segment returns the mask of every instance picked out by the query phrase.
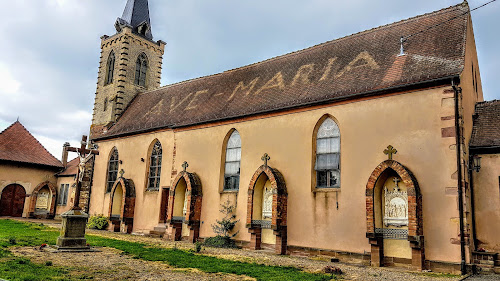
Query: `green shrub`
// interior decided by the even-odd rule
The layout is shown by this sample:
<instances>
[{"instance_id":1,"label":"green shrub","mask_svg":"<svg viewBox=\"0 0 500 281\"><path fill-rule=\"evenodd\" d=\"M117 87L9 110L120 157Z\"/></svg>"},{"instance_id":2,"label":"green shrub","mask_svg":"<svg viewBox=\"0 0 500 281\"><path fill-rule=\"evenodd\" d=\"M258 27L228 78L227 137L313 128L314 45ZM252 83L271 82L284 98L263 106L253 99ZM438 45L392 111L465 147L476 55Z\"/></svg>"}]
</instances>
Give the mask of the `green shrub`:
<instances>
[{"instance_id":1,"label":"green shrub","mask_svg":"<svg viewBox=\"0 0 500 281\"><path fill-rule=\"evenodd\" d=\"M195 244L195 249L196 253L199 253L201 251L202 247L202 245L203 243L199 241L196 241Z\"/></svg>"},{"instance_id":2,"label":"green shrub","mask_svg":"<svg viewBox=\"0 0 500 281\"><path fill-rule=\"evenodd\" d=\"M51 261L46 261L45 264L47 266L52 266L53 264L53 262Z\"/></svg>"},{"instance_id":3,"label":"green shrub","mask_svg":"<svg viewBox=\"0 0 500 281\"><path fill-rule=\"evenodd\" d=\"M234 240L227 236L226 236L216 235L218 236L206 238L204 241L204 245L213 247L224 248L238 248L238 246L236 245Z\"/></svg>"},{"instance_id":4,"label":"green shrub","mask_svg":"<svg viewBox=\"0 0 500 281\"><path fill-rule=\"evenodd\" d=\"M87 224L87 228L92 229L104 230L109 226L108 219L102 215L98 215L94 216L91 216Z\"/></svg>"}]
</instances>

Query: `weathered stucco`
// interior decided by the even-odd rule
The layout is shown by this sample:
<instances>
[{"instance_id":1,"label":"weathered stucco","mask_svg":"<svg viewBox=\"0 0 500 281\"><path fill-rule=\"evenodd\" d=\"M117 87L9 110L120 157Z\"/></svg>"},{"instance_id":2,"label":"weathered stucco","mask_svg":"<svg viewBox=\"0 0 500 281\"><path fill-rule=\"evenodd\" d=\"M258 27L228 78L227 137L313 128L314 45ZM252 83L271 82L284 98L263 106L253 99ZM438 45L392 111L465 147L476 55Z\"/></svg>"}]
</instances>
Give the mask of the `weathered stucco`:
<instances>
[{"instance_id":1,"label":"weathered stucco","mask_svg":"<svg viewBox=\"0 0 500 281\"><path fill-rule=\"evenodd\" d=\"M229 198L237 205L236 216L241 220L237 225L237 240L250 241L250 235L245 227L247 193L248 185L253 174L262 164L261 156L267 152L270 156L269 165L283 173L288 192L288 245L361 253L371 251L366 235L365 189L368 178L376 166L388 158L382 151L391 143L399 152L393 157L412 171L419 182L423 200L424 233L426 259L451 262L460 262L460 248L456 241L458 237L458 214L456 193L449 192L449 188L458 184L452 175L456 170L456 153L453 146L455 142L454 137L443 137L441 131L445 127L453 126L453 121L440 118L453 114L453 103L446 100L450 95L450 86L370 99L340 103L291 112L179 130L167 130L99 142L100 155L96 157L96 162L90 212L94 214L106 213L105 207L109 205L109 194L105 193L106 170L110 152L116 145L121 160L120 169L125 169L124 177L133 179L136 184L137 193L134 223L134 232L147 232L159 224L161 191L146 191L148 152L151 143L157 139L162 143L163 151L161 186L169 188L183 161L189 162L188 171L196 173L200 177L203 191L203 200L201 216L200 237L214 236L211 226L220 217L219 206ZM314 190L312 183L314 129L318 122L327 113L337 120L341 132L341 188L333 190ZM241 170L239 192L222 193L221 167L223 163L224 141L233 128L240 133L242 145Z\"/></svg>"},{"instance_id":2,"label":"weathered stucco","mask_svg":"<svg viewBox=\"0 0 500 281\"><path fill-rule=\"evenodd\" d=\"M500 252L500 203L500 154L483 154L481 159L481 168L479 172L473 172L474 193L474 197L476 213L476 233L478 241L478 246L490 251L496 252Z\"/></svg>"}]
</instances>

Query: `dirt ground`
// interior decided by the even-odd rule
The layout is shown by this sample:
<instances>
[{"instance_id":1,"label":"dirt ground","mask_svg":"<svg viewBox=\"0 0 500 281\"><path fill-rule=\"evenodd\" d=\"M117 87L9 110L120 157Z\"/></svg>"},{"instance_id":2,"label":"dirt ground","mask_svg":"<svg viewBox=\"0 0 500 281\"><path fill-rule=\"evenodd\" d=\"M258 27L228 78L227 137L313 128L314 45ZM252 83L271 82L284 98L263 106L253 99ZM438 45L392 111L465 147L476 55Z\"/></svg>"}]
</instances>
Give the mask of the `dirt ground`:
<instances>
[{"instance_id":1,"label":"dirt ground","mask_svg":"<svg viewBox=\"0 0 500 281\"><path fill-rule=\"evenodd\" d=\"M16 255L29 257L35 262L44 263L51 260L54 265L66 266L75 268L75 273L84 274L88 276L93 276L95 280L238 280L255 280L249 277L224 274L208 274L195 269L182 269L170 267L166 264L159 262L153 262L134 259L122 254L119 250L106 248L98 248L99 252L85 253L61 253L49 251L41 251L37 249L24 247L11 249ZM225 259L259 263L260 264L296 267L309 272L321 272L326 265L333 265L339 267L343 271L342 280L398 280L413 281L438 280L448 281L462 280L461 276L442 276L432 273L410 272L396 268L374 268L360 265L337 263L331 263L328 259L319 257L314 258L277 255L270 251L254 251L242 249L223 249L204 247L201 254L203 254ZM193 249L193 244L186 242L173 242L158 238L110 232L106 231L88 230L86 233L110 238L143 243L166 248ZM56 228L60 226L56 221L36 221L32 221Z\"/></svg>"}]
</instances>

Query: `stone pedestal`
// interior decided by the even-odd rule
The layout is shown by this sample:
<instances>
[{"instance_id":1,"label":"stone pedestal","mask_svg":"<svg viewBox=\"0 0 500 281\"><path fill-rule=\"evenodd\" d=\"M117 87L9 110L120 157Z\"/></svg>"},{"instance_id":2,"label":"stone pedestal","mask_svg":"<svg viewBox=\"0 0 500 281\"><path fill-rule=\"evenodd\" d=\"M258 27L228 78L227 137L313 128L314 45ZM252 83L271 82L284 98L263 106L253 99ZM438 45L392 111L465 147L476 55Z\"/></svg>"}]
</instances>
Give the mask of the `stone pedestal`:
<instances>
[{"instance_id":1,"label":"stone pedestal","mask_svg":"<svg viewBox=\"0 0 500 281\"><path fill-rule=\"evenodd\" d=\"M62 219L62 226L60 235L57 240L56 247L58 250L65 251L81 251L90 250L90 248L86 243L85 233L86 225L88 219L88 215L82 211L78 210L69 210L61 215Z\"/></svg>"}]
</instances>

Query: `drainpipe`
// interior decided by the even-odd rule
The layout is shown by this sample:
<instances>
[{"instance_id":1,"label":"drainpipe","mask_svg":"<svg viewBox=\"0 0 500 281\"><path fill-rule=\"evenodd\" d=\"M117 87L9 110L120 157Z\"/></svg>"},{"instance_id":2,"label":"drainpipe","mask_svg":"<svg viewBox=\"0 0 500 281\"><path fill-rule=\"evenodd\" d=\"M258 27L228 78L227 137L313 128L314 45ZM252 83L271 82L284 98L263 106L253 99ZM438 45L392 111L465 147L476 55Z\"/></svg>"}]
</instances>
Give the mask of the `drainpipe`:
<instances>
[{"instance_id":1,"label":"drainpipe","mask_svg":"<svg viewBox=\"0 0 500 281\"><path fill-rule=\"evenodd\" d=\"M463 190L462 175L461 152L461 135L460 124L459 105L459 101L460 95L462 91L461 87L457 87L453 79L452 80L452 87L454 91L455 113L455 123L456 145L457 169L457 181L458 185L457 187L458 191L459 211L460 242L461 258L461 274L464 275L466 274L465 247L464 227L463 202Z\"/></svg>"},{"instance_id":2,"label":"drainpipe","mask_svg":"<svg viewBox=\"0 0 500 281\"><path fill-rule=\"evenodd\" d=\"M471 201L471 217L472 223L471 221L472 227L472 233L473 249L477 251L477 242L476 227L475 212L474 191L473 170L474 172L473 165L473 154L469 153L469 182ZM469 151L470 153L470 148Z\"/></svg>"}]
</instances>

